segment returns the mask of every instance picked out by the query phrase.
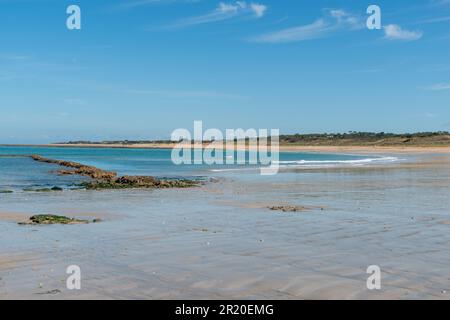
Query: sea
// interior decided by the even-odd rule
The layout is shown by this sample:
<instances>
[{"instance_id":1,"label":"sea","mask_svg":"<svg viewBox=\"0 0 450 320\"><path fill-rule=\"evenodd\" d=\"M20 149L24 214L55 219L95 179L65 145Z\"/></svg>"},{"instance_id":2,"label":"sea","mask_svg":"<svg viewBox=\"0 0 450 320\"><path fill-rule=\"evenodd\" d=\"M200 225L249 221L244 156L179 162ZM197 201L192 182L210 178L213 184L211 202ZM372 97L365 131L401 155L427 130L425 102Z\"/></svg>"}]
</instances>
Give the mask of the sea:
<instances>
[{"instance_id":1,"label":"sea","mask_svg":"<svg viewBox=\"0 0 450 320\"><path fill-rule=\"evenodd\" d=\"M120 175L145 175L163 178L205 179L224 176L253 177L259 174L261 166L248 164L248 155L246 155L247 163L243 165L226 164L222 165L202 165L186 164L176 165L172 160L172 150L168 149L97 148L46 147L0 147L0 190L8 190L19 192L31 187L50 187L71 188L87 178L75 176L60 176L56 174L57 169L61 169L58 165L36 162L27 156L35 154L52 159L73 161L111 171L115 171ZM357 167L376 164L381 165L402 160L396 157L339 154L292 152L280 152L278 161L273 163L279 166L281 173L296 170L312 168Z\"/></svg>"}]
</instances>

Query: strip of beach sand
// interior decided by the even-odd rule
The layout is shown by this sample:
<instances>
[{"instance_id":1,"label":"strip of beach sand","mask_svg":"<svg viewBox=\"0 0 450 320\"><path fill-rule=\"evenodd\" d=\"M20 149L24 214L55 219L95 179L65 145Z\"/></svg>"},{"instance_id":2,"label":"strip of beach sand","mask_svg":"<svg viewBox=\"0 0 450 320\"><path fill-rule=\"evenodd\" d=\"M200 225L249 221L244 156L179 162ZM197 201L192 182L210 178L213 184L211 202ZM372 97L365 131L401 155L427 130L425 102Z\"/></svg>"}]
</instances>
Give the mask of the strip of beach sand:
<instances>
[{"instance_id":1,"label":"strip of beach sand","mask_svg":"<svg viewBox=\"0 0 450 320\"><path fill-rule=\"evenodd\" d=\"M382 153L403 154L450 154L450 146L340 146L336 145L324 146L307 145L309 146L299 145L280 145L278 149L282 152L304 152L327 153L345 153L378 154ZM180 145L172 143L153 143L131 144L123 144L117 143L111 144L91 143L93 144L83 143L78 144L50 144L28 145L0 145L1 146L21 146L44 147L86 148L114 148L137 149L171 149ZM194 144L192 145L186 143L185 147L199 148L199 146ZM213 148L208 144L203 144L202 148ZM223 146L224 149L233 148L233 144L227 146ZM214 148L221 149L220 145L215 145ZM238 150L243 148L238 146Z\"/></svg>"}]
</instances>

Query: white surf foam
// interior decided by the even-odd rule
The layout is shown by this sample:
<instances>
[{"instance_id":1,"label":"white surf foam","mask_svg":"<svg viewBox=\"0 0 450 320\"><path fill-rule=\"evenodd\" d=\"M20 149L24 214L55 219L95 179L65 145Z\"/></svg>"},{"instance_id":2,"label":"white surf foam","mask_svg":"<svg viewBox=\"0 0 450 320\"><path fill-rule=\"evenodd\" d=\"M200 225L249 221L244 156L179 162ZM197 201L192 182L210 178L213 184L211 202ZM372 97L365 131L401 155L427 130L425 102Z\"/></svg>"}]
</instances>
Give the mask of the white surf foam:
<instances>
[{"instance_id":1,"label":"white surf foam","mask_svg":"<svg viewBox=\"0 0 450 320\"><path fill-rule=\"evenodd\" d=\"M379 158L372 157L374 158L369 158L349 160L305 160L283 161L274 161L273 164L278 164L280 168L326 168L344 166L362 166L370 164L379 164L390 163L400 161L400 159L396 157L377 157ZM214 169L209 170L212 172L221 172L244 171L255 170L260 168L250 168L236 168Z\"/></svg>"},{"instance_id":2,"label":"white surf foam","mask_svg":"<svg viewBox=\"0 0 450 320\"><path fill-rule=\"evenodd\" d=\"M400 160L396 157L380 157L378 158L368 158L353 160L304 160L286 161L282 161L274 162L274 164L287 165L303 165L314 164L318 165L325 164L356 164L379 163L383 163L394 162Z\"/></svg>"}]
</instances>

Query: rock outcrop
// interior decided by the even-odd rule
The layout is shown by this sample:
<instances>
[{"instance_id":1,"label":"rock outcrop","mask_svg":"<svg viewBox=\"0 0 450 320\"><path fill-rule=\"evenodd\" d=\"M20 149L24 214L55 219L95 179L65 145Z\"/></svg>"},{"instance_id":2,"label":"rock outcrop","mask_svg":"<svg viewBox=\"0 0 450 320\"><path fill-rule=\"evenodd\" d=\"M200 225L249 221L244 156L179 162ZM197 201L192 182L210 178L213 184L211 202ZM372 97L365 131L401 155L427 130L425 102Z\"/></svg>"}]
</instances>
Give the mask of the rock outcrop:
<instances>
[{"instance_id":1,"label":"rock outcrop","mask_svg":"<svg viewBox=\"0 0 450 320\"><path fill-rule=\"evenodd\" d=\"M86 224L90 222L87 220L82 220L55 215L36 215L29 218L29 221L25 222L21 222L18 224L25 225L39 225L60 224Z\"/></svg>"},{"instance_id":2,"label":"rock outcrop","mask_svg":"<svg viewBox=\"0 0 450 320\"><path fill-rule=\"evenodd\" d=\"M59 170L57 174L65 175L69 175L73 174L91 177L93 179L105 180L109 180L113 179L117 177L117 173L109 171L107 171L91 166L84 165L76 162L60 160L49 159L38 155L32 155L31 158L36 161L41 162L55 164L68 168L72 168L75 170Z\"/></svg>"},{"instance_id":3,"label":"rock outcrop","mask_svg":"<svg viewBox=\"0 0 450 320\"><path fill-rule=\"evenodd\" d=\"M185 188L197 186L201 183L199 181L179 179L173 180L166 179L164 180L149 176L118 176L116 172L107 171L91 166L84 165L76 162L50 159L37 155L32 155L31 158L36 161L41 162L55 164L68 168L72 168L74 170L59 170L57 174L64 175L71 175L75 174L92 178L92 181L84 182L79 186L81 186L89 190L114 189L139 188Z\"/></svg>"},{"instance_id":4,"label":"rock outcrop","mask_svg":"<svg viewBox=\"0 0 450 320\"><path fill-rule=\"evenodd\" d=\"M322 207L309 207L305 206L289 205L279 205L275 206L270 206L267 208L273 211L290 212L301 212L315 210L324 210L324 208Z\"/></svg>"}]
</instances>

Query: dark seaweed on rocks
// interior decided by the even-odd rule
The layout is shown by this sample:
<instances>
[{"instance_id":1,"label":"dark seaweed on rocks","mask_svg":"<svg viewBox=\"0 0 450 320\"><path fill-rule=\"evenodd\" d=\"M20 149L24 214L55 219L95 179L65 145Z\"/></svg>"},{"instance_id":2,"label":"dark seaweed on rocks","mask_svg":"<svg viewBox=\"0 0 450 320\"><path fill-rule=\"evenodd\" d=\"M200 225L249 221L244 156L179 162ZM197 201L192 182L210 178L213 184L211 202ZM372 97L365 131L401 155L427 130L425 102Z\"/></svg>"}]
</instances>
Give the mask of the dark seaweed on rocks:
<instances>
[{"instance_id":1,"label":"dark seaweed on rocks","mask_svg":"<svg viewBox=\"0 0 450 320\"><path fill-rule=\"evenodd\" d=\"M58 171L58 174L65 175L79 175L91 177L92 179L96 179L107 180L114 179L117 175L117 173L103 170L95 167L91 166L84 165L76 162L59 160L50 159L37 155L32 155L31 158L36 161L45 163L56 164L68 168L73 168L73 170L62 170Z\"/></svg>"},{"instance_id":2,"label":"dark seaweed on rocks","mask_svg":"<svg viewBox=\"0 0 450 320\"><path fill-rule=\"evenodd\" d=\"M79 186L81 186L89 190L116 189L139 188L157 188L161 189L168 188L187 188L197 186L199 186L201 182L192 180L180 179L174 180L164 179L160 179L150 176L122 176L118 177L116 172L107 171L91 166L84 165L76 162L50 159L37 155L32 155L31 158L36 161L41 162L55 164L68 168L72 168L72 170L59 170L57 174L64 175L70 175L75 174L90 177L94 181L84 182Z\"/></svg>"},{"instance_id":3,"label":"dark seaweed on rocks","mask_svg":"<svg viewBox=\"0 0 450 320\"><path fill-rule=\"evenodd\" d=\"M324 210L324 208L322 207L309 207L305 206L287 205L279 205L275 206L270 206L267 208L273 211L290 212L301 212L313 210L315 209Z\"/></svg>"},{"instance_id":4,"label":"dark seaweed on rocks","mask_svg":"<svg viewBox=\"0 0 450 320\"><path fill-rule=\"evenodd\" d=\"M55 186L51 188L24 188L23 191L28 192L50 192L59 191L63 191L63 188Z\"/></svg>"},{"instance_id":5,"label":"dark seaweed on rocks","mask_svg":"<svg viewBox=\"0 0 450 320\"><path fill-rule=\"evenodd\" d=\"M86 224L90 221L71 218L69 218L64 216L52 215L37 215L30 217L28 222L22 222L18 224L25 225L39 225L60 224Z\"/></svg>"}]
</instances>

